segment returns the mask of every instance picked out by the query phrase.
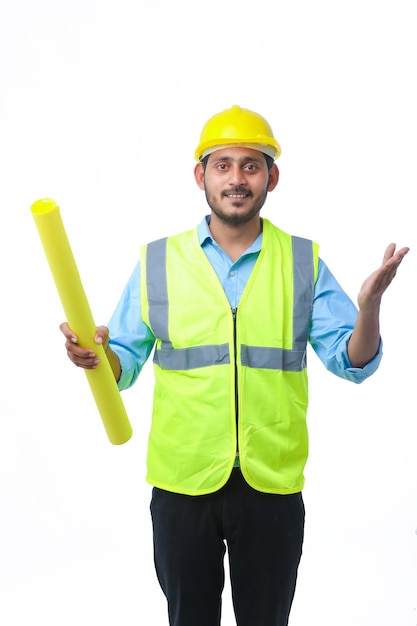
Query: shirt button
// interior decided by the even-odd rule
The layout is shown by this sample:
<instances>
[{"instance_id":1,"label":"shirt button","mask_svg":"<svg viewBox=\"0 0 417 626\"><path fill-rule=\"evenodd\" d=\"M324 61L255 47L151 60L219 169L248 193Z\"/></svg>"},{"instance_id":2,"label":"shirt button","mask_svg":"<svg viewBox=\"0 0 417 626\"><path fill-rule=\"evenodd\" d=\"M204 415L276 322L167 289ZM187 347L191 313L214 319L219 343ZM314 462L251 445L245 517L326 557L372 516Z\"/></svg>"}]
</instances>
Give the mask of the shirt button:
<instances>
[{"instance_id":1,"label":"shirt button","mask_svg":"<svg viewBox=\"0 0 417 626\"><path fill-rule=\"evenodd\" d=\"M232 270L231 272L230 270L230 276L232 276L232 278L235 274L236 273Z\"/></svg>"}]
</instances>

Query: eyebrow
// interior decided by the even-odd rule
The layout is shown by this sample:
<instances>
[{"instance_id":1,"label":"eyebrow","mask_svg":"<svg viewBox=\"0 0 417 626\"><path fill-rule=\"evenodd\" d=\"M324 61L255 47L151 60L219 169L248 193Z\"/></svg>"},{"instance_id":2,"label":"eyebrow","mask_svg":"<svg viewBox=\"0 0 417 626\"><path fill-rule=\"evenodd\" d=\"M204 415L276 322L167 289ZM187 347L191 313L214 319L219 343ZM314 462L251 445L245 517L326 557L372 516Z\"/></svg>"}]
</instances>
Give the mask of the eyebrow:
<instances>
[{"instance_id":1,"label":"eyebrow","mask_svg":"<svg viewBox=\"0 0 417 626\"><path fill-rule=\"evenodd\" d=\"M243 163L254 162L258 163L263 161L263 157L251 157L247 156L237 159L235 159L229 156L225 156L221 157L215 157L212 162L220 162L225 161L230 162L235 161L239 163Z\"/></svg>"}]
</instances>

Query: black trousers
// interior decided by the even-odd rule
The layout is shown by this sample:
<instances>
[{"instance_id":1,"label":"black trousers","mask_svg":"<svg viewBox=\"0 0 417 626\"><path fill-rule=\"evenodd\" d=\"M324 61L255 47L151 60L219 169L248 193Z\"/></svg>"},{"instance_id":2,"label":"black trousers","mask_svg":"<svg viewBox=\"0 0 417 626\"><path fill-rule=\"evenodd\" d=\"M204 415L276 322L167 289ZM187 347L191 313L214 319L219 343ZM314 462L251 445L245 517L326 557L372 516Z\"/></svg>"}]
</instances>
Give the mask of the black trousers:
<instances>
[{"instance_id":1,"label":"black trousers","mask_svg":"<svg viewBox=\"0 0 417 626\"><path fill-rule=\"evenodd\" d=\"M224 583L224 558L227 545L233 606L238 626L287 626L296 583L297 571L301 556L304 531L304 505L301 493L286 495L266 494L255 490L246 483L239 468L235 468L227 484L217 492L202 496L187 496L153 488L151 509L154 537L154 553L157 576L167 600L170 626L219 626L221 617L221 599Z\"/></svg>"}]
</instances>

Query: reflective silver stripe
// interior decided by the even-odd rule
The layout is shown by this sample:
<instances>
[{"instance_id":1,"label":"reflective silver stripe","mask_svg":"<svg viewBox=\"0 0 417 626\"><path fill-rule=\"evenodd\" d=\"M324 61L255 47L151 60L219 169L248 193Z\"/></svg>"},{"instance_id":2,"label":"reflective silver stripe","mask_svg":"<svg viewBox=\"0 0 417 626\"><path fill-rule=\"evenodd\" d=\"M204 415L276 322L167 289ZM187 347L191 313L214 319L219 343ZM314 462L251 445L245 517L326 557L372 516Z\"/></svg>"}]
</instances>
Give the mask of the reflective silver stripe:
<instances>
[{"instance_id":1,"label":"reflective silver stripe","mask_svg":"<svg viewBox=\"0 0 417 626\"><path fill-rule=\"evenodd\" d=\"M151 327L155 336L161 339L166 346L172 348L168 330L168 297L167 284L166 261L167 238L163 238L147 244L146 265L146 280L149 308L149 319Z\"/></svg>"},{"instance_id":2,"label":"reflective silver stripe","mask_svg":"<svg viewBox=\"0 0 417 626\"><path fill-rule=\"evenodd\" d=\"M188 348L170 349L171 350L162 349L156 350L153 361L163 369L170 370L186 370L215 365L222 365L230 363L229 344L222 344L220 345L207 345Z\"/></svg>"},{"instance_id":3,"label":"reflective silver stripe","mask_svg":"<svg viewBox=\"0 0 417 626\"><path fill-rule=\"evenodd\" d=\"M254 368L271 369L289 371L302 371L306 366L306 351L287 350L279 348L249 346L241 344L241 359L242 365Z\"/></svg>"},{"instance_id":4,"label":"reflective silver stripe","mask_svg":"<svg viewBox=\"0 0 417 626\"><path fill-rule=\"evenodd\" d=\"M314 289L314 268L312 242L303 238L292 236L293 258L294 290L293 319L293 350L304 350L308 337L312 309Z\"/></svg>"},{"instance_id":5,"label":"reflective silver stripe","mask_svg":"<svg viewBox=\"0 0 417 626\"><path fill-rule=\"evenodd\" d=\"M149 307L149 321L155 336L161 340L161 347L155 351L153 362L167 370L185 370L230 363L229 344L199 346L173 349L168 330L168 320L169 310L167 284L166 259L167 237L147 244L146 279ZM314 267L311 241L298 237L292 237L294 285L293 328L293 346L291 350L278 348L241 345L241 359L242 365L254 368L274 369L288 371L302 371L306 366L306 351L313 299L314 287Z\"/></svg>"}]
</instances>

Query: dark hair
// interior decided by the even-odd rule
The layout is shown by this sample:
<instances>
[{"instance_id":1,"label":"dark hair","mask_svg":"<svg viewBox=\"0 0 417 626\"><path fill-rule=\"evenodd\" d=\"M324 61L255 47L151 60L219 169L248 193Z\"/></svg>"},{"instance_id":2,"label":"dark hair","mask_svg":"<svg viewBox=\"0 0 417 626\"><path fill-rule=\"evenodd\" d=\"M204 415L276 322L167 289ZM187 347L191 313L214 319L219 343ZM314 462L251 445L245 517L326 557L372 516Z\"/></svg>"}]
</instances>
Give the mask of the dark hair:
<instances>
[{"instance_id":1,"label":"dark hair","mask_svg":"<svg viewBox=\"0 0 417 626\"><path fill-rule=\"evenodd\" d=\"M262 154L264 155L267 165L268 171L270 171L274 163L274 159L270 156L264 153ZM206 155L201 161L202 166L204 171L206 168L208 159L210 155Z\"/></svg>"}]
</instances>

